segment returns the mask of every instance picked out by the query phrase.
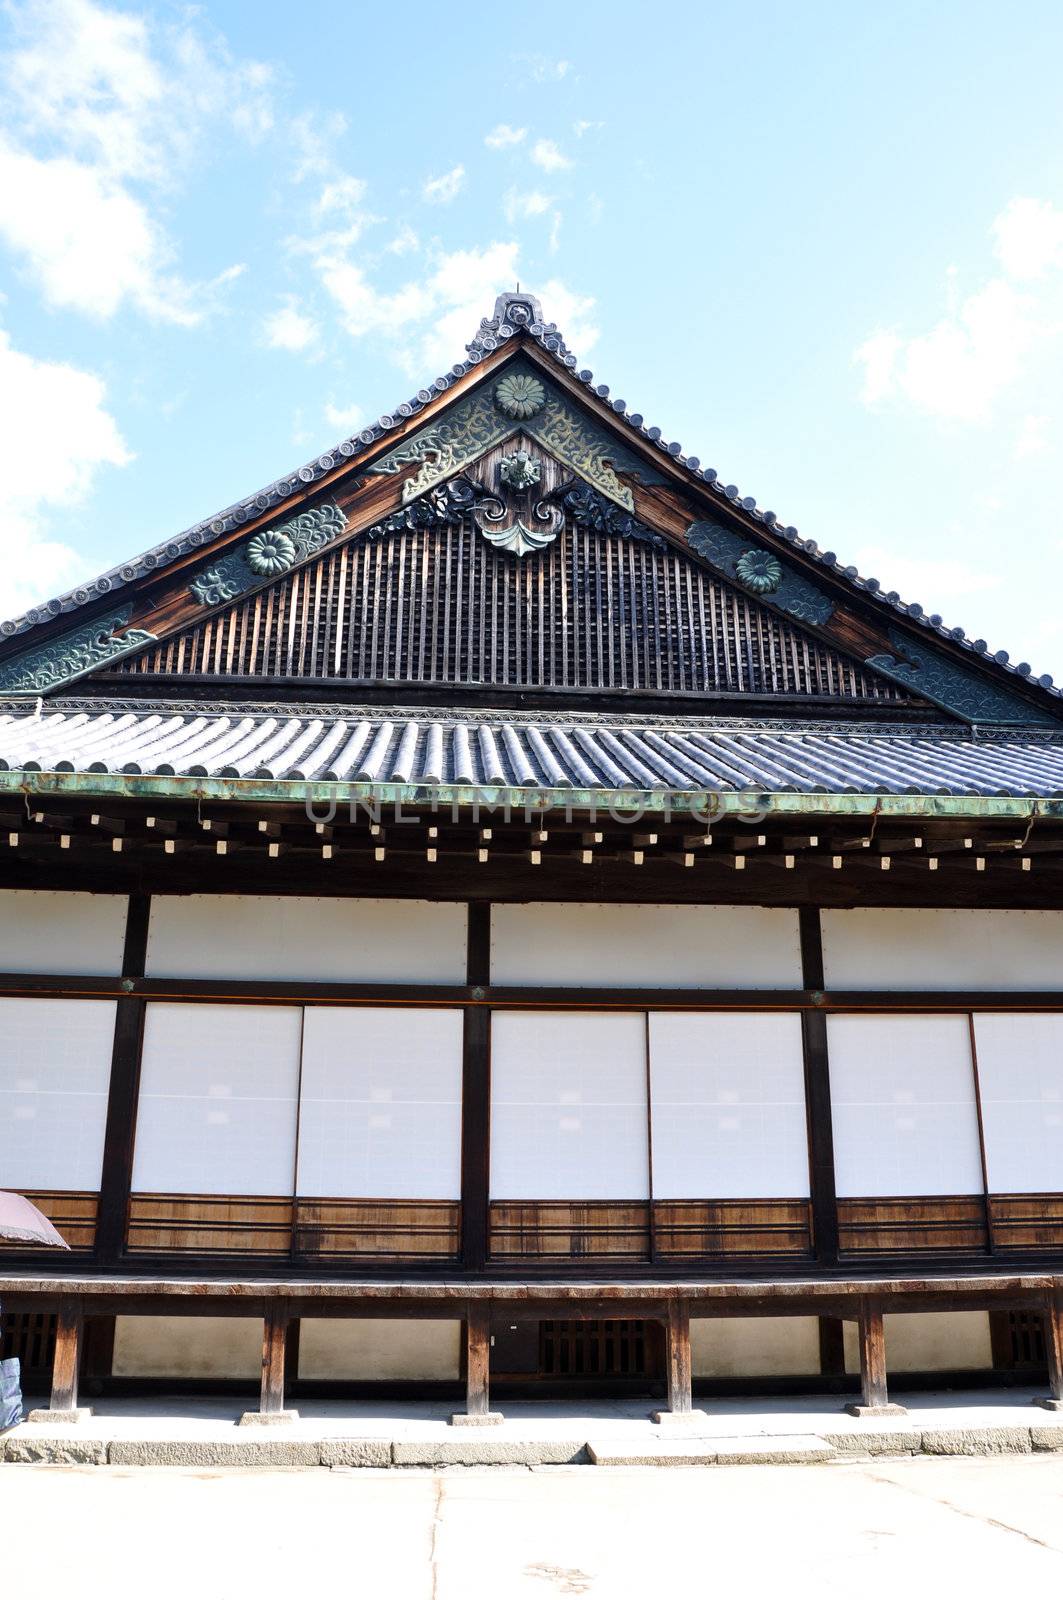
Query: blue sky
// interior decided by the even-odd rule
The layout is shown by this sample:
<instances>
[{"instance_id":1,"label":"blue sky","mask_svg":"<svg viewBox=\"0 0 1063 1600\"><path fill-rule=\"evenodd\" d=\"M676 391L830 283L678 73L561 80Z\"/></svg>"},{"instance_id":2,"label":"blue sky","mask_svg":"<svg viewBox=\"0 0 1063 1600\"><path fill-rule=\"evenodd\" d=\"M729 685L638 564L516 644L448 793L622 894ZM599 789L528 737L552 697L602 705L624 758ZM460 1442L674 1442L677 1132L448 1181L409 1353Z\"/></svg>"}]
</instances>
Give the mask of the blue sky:
<instances>
[{"instance_id":1,"label":"blue sky","mask_svg":"<svg viewBox=\"0 0 1063 1600\"><path fill-rule=\"evenodd\" d=\"M1063 6L1048 4L716 4L546 3L512 14L486 4L217 3L193 7L40 0L0 8L0 611L8 616L182 529L334 444L455 362L498 290L520 282L538 293L583 363L685 449L839 557L1034 667L1063 678L1063 520L1063 94Z\"/></svg>"}]
</instances>

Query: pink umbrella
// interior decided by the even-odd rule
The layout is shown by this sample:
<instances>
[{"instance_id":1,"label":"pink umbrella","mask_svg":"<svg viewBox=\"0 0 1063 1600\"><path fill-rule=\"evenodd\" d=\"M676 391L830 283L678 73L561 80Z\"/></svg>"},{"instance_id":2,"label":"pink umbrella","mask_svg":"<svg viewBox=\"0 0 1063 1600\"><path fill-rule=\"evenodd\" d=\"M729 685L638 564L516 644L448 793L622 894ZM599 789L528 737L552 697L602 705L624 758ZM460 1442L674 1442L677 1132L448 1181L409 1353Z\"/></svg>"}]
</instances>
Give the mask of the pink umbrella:
<instances>
[{"instance_id":1,"label":"pink umbrella","mask_svg":"<svg viewBox=\"0 0 1063 1600\"><path fill-rule=\"evenodd\" d=\"M71 1248L46 1216L26 1198L14 1193L0 1191L0 1241L7 1241L56 1247L66 1249Z\"/></svg>"}]
</instances>

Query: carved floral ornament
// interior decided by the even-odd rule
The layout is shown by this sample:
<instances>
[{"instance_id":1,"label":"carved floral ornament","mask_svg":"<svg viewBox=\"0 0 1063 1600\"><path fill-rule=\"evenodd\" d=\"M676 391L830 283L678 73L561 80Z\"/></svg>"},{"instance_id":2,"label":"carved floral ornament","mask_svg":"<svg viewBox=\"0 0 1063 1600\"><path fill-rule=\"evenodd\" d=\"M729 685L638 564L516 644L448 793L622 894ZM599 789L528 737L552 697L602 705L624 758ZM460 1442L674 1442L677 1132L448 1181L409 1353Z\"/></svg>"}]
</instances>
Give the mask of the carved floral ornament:
<instances>
[{"instance_id":1,"label":"carved floral ornament","mask_svg":"<svg viewBox=\"0 0 1063 1600\"><path fill-rule=\"evenodd\" d=\"M260 576L274 576L288 569L296 560L296 549L293 541L280 531L266 531L255 534L247 545L246 559L251 571Z\"/></svg>"},{"instance_id":2,"label":"carved floral ornament","mask_svg":"<svg viewBox=\"0 0 1063 1600\"><path fill-rule=\"evenodd\" d=\"M348 524L345 515L336 504L326 503L293 516L277 527L255 533L241 546L222 556L192 579L188 587L195 600L205 606L212 606L237 598L262 580L280 576L299 561L326 547L342 534Z\"/></svg>"},{"instance_id":3,"label":"carved floral ornament","mask_svg":"<svg viewBox=\"0 0 1063 1600\"><path fill-rule=\"evenodd\" d=\"M526 373L515 373L501 379L495 389L495 401L501 411L506 415L515 419L524 420L537 414L543 409L546 399L544 387L536 377Z\"/></svg>"},{"instance_id":4,"label":"carved floral ornament","mask_svg":"<svg viewBox=\"0 0 1063 1600\"><path fill-rule=\"evenodd\" d=\"M757 594L769 594L778 590L783 578L782 567L774 555L767 550L749 549L736 560L735 571L738 580L750 591Z\"/></svg>"}]
</instances>

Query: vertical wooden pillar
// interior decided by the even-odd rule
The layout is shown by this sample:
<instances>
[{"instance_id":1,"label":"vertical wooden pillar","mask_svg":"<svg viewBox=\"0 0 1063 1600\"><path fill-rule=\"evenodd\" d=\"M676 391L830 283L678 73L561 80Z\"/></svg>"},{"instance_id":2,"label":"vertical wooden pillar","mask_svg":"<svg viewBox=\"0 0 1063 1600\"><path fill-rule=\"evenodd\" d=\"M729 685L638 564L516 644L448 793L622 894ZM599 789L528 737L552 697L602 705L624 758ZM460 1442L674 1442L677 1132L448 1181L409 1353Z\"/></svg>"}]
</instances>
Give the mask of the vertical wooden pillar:
<instances>
[{"instance_id":1,"label":"vertical wooden pillar","mask_svg":"<svg viewBox=\"0 0 1063 1600\"><path fill-rule=\"evenodd\" d=\"M58 1308L49 1410L35 1410L30 1413L28 1421L63 1421L76 1422L90 1413L78 1409L79 1373L82 1349L84 1324L81 1303L71 1298L61 1301Z\"/></svg>"},{"instance_id":2,"label":"vertical wooden pillar","mask_svg":"<svg viewBox=\"0 0 1063 1600\"><path fill-rule=\"evenodd\" d=\"M1048 1368L1049 1396L1040 1398L1035 1402L1047 1409L1059 1411L1063 1410L1063 1291L1057 1291L1046 1296L1043 1312L1043 1322Z\"/></svg>"},{"instance_id":3,"label":"vertical wooden pillar","mask_svg":"<svg viewBox=\"0 0 1063 1600\"><path fill-rule=\"evenodd\" d=\"M113 1264L120 1259L124 1251L131 1184L145 1008L144 1000L131 996L117 1001L105 1135L103 1166L94 1254L98 1264ZM122 971L126 980L144 976L151 897L137 893L129 897Z\"/></svg>"},{"instance_id":4,"label":"vertical wooden pillar","mask_svg":"<svg viewBox=\"0 0 1063 1600\"><path fill-rule=\"evenodd\" d=\"M260 1410L263 1415L274 1415L284 1412L285 1359L288 1321L287 1307L285 1301L277 1300L267 1306L264 1320Z\"/></svg>"},{"instance_id":5,"label":"vertical wooden pillar","mask_svg":"<svg viewBox=\"0 0 1063 1600\"><path fill-rule=\"evenodd\" d=\"M450 1420L456 1425L484 1425L500 1423L503 1419L501 1414L490 1410L490 1315L487 1305L474 1303L467 1306L464 1322L465 1334L466 1408L463 1413L455 1413Z\"/></svg>"},{"instance_id":6,"label":"vertical wooden pillar","mask_svg":"<svg viewBox=\"0 0 1063 1600\"><path fill-rule=\"evenodd\" d=\"M281 1297L266 1303L263 1322L263 1345L259 1410L245 1412L240 1419L240 1425L284 1423L297 1418L299 1412L285 1408L285 1375L288 1326L290 1321L288 1302Z\"/></svg>"},{"instance_id":7,"label":"vertical wooden pillar","mask_svg":"<svg viewBox=\"0 0 1063 1600\"><path fill-rule=\"evenodd\" d=\"M667 1391L669 1411L674 1415L688 1415L692 1409L692 1372L689 1307L686 1302L670 1301L668 1309L667 1340Z\"/></svg>"},{"instance_id":8,"label":"vertical wooden pillar","mask_svg":"<svg viewBox=\"0 0 1063 1600\"><path fill-rule=\"evenodd\" d=\"M822 1010L807 1008L801 1012L812 1219L816 1260L823 1265L835 1265L838 1260L839 1241L827 1035L827 1016ZM819 908L806 906L799 909L800 940L804 988L820 994L825 986Z\"/></svg>"},{"instance_id":9,"label":"vertical wooden pillar","mask_svg":"<svg viewBox=\"0 0 1063 1600\"><path fill-rule=\"evenodd\" d=\"M860 1305L859 1322L860 1362L862 1397L861 1403L846 1407L853 1416L906 1415L906 1408L889 1404L888 1396L883 1312L880 1305L870 1300L862 1300Z\"/></svg>"},{"instance_id":10,"label":"vertical wooden pillar","mask_svg":"<svg viewBox=\"0 0 1063 1600\"><path fill-rule=\"evenodd\" d=\"M488 1250L490 1087L490 1014L484 1006L467 1007L464 1014L462 1116L461 1215L463 1264L467 1272L482 1273L486 1266ZM468 908L467 984L473 987L486 987L490 979L490 903L473 901Z\"/></svg>"}]
</instances>

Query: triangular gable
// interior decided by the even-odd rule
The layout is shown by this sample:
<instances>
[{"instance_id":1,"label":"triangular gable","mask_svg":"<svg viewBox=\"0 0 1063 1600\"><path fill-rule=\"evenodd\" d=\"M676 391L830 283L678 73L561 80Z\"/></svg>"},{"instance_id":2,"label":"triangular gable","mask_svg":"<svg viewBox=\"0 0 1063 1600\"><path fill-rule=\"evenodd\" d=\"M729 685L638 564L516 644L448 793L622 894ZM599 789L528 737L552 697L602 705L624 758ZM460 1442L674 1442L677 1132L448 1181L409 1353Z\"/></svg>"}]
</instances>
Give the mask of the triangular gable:
<instances>
[{"instance_id":1,"label":"triangular gable","mask_svg":"<svg viewBox=\"0 0 1063 1600\"><path fill-rule=\"evenodd\" d=\"M189 625L193 583L220 605L253 588L262 588L276 575L257 570L244 588L253 537L269 533L296 545L295 566L313 559L318 549L295 536L308 515L334 541L431 492L517 423L599 494L749 593L768 611L809 626L824 644L969 722L1056 724L1062 711L1049 679L1033 680L1025 664L1011 668L1004 653L988 659L983 641L971 642L854 573L728 487L645 424L576 365L556 329L544 323L533 296L502 295L469 348L469 360L362 433L265 491L95 582L0 628L0 694L44 694ZM536 383L544 390L542 404L527 405ZM212 590L208 573L219 570L223 581Z\"/></svg>"},{"instance_id":2,"label":"triangular gable","mask_svg":"<svg viewBox=\"0 0 1063 1600\"><path fill-rule=\"evenodd\" d=\"M863 701L890 708L927 704L916 695L761 605L752 592L726 580L571 474L521 430L442 485L436 485L376 526L327 548L312 563L221 609L204 607L202 619L112 666L111 676L318 682L353 684L655 696L829 703ZM227 575L214 567L194 582L207 601L227 588Z\"/></svg>"}]
</instances>

